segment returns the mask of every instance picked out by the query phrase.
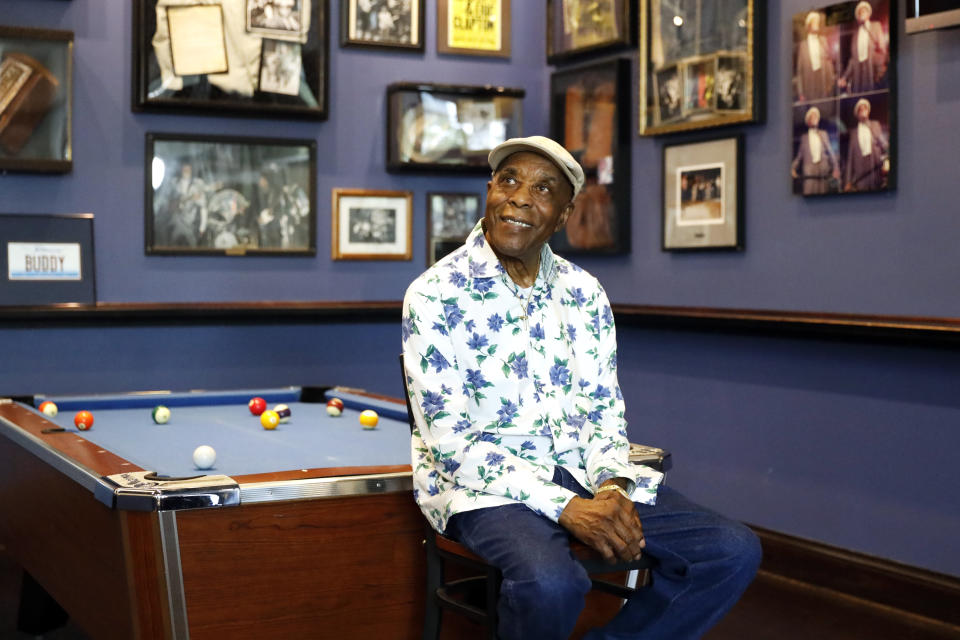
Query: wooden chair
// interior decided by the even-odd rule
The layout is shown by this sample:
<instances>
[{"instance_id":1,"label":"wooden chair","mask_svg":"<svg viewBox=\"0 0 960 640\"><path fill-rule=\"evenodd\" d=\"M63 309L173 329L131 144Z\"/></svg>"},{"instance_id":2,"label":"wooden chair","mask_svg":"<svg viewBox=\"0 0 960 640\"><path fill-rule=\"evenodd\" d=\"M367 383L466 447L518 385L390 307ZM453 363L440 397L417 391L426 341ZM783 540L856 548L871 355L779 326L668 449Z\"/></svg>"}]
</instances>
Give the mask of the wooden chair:
<instances>
[{"instance_id":1,"label":"wooden chair","mask_svg":"<svg viewBox=\"0 0 960 640\"><path fill-rule=\"evenodd\" d=\"M445 610L460 614L484 626L487 639L497 639L497 605L502 577L500 571L456 541L436 532L428 521L424 519L426 562L426 609L422 639L427 640L438 640L440 636L442 616ZM599 553L576 539L571 539L571 550L592 577L593 589L624 599L629 597L649 581L647 570L656 566L656 560L645 556L638 561L611 565L605 562ZM654 447L631 445L631 460L662 471L669 469L671 462L670 453ZM402 354L400 360L404 392L411 431L416 427L405 373ZM595 574L630 573L632 579L625 584L603 579ZM446 572L448 562L460 568L462 573L473 573L469 576L447 581ZM638 579L641 571L644 579ZM631 586L631 581L639 586Z\"/></svg>"}]
</instances>

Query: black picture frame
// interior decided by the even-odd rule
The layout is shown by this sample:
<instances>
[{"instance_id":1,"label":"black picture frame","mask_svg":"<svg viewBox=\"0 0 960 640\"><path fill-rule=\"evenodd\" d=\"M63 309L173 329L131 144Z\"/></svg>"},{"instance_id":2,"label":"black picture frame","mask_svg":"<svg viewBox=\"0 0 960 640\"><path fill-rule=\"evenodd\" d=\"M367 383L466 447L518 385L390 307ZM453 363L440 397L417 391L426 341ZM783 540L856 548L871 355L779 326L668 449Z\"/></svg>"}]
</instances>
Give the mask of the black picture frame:
<instances>
[{"instance_id":1,"label":"black picture frame","mask_svg":"<svg viewBox=\"0 0 960 640\"><path fill-rule=\"evenodd\" d=\"M39 173L69 173L72 169L73 90L72 81L74 35L72 31L0 26L0 170Z\"/></svg>"},{"instance_id":2,"label":"black picture frame","mask_svg":"<svg viewBox=\"0 0 960 640\"><path fill-rule=\"evenodd\" d=\"M427 253L426 266L430 266L452 251L463 245L476 223L484 214L481 194L468 192L429 192L427 195L426 210Z\"/></svg>"},{"instance_id":3,"label":"black picture frame","mask_svg":"<svg viewBox=\"0 0 960 640\"><path fill-rule=\"evenodd\" d=\"M712 0L708 1L640 0L639 17L639 135L648 136L750 123L761 123L765 117L765 32L766 0Z\"/></svg>"},{"instance_id":4,"label":"black picture frame","mask_svg":"<svg viewBox=\"0 0 960 640\"><path fill-rule=\"evenodd\" d=\"M147 133L145 160L145 251L147 255L316 256L316 144L315 140L156 133Z\"/></svg>"},{"instance_id":5,"label":"black picture frame","mask_svg":"<svg viewBox=\"0 0 960 640\"><path fill-rule=\"evenodd\" d=\"M564 229L553 235L550 242L553 249L562 254L624 254L630 252L631 186L631 67L629 59L619 58L552 73L550 85L550 117L552 137L570 151L585 170L585 185L575 201L575 208Z\"/></svg>"},{"instance_id":6,"label":"black picture frame","mask_svg":"<svg viewBox=\"0 0 960 640\"><path fill-rule=\"evenodd\" d=\"M486 157L496 145L510 138L522 136L522 101L525 93L523 89L488 86L450 85L402 82L390 84L386 89L387 109L386 163L387 172L427 171L431 172L490 173ZM456 113L455 120L449 116Z\"/></svg>"},{"instance_id":7,"label":"black picture frame","mask_svg":"<svg viewBox=\"0 0 960 640\"><path fill-rule=\"evenodd\" d=\"M896 82L897 4L896 0L850 0L795 14L792 21L793 45L791 95L791 158L790 173L793 194L811 197L893 191L896 187L897 163L896 149L897 99ZM859 36L863 34L865 47L860 51Z\"/></svg>"},{"instance_id":8,"label":"black picture frame","mask_svg":"<svg viewBox=\"0 0 960 640\"><path fill-rule=\"evenodd\" d=\"M559 64L590 56L604 54L631 46L636 42L637 24L636 14L637 8L636 0L601 0L597 2L587 3L576 0L547 0L547 25L546 54L548 64Z\"/></svg>"},{"instance_id":9,"label":"black picture frame","mask_svg":"<svg viewBox=\"0 0 960 640\"><path fill-rule=\"evenodd\" d=\"M346 48L389 49L397 51L423 52L425 32L425 3L429 0L411 0L409 15L393 15L397 9L403 9L402 5L394 6L383 4L381 8L389 13L389 25L385 28L379 24L378 16L362 14L357 0L340 0L340 46ZM405 24L408 19L410 24Z\"/></svg>"},{"instance_id":10,"label":"black picture frame","mask_svg":"<svg viewBox=\"0 0 960 640\"><path fill-rule=\"evenodd\" d=\"M0 262L4 274L0 281L0 307L60 307L91 306L96 303L96 279L93 222L94 214L0 214Z\"/></svg>"},{"instance_id":11,"label":"black picture frame","mask_svg":"<svg viewBox=\"0 0 960 640\"><path fill-rule=\"evenodd\" d=\"M744 161L744 135L739 133L732 135L712 135L666 144L662 148L662 179L661 183L662 221L662 251L743 251L745 238L744 215L745 180Z\"/></svg>"},{"instance_id":12,"label":"black picture frame","mask_svg":"<svg viewBox=\"0 0 960 640\"><path fill-rule=\"evenodd\" d=\"M328 0L295 0L294 15L264 18L257 11L256 0L243 0L243 16L220 5L195 5L167 8L166 22L158 21L157 0L134 0L133 22L132 107L134 112L185 113L201 115L283 118L326 120L328 112L329 24ZM170 10L204 11L203 18L212 26L209 31L197 34L199 20L188 16L171 32ZM175 75L175 62L178 58L192 65L185 75ZM247 53L248 64L244 67L234 61L244 58ZM214 73L224 63L227 73ZM219 7L221 20L213 13ZM249 51L258 51L254 61ZM183 36L174 35L182 29Z\"/></svg>"}]
</instances>

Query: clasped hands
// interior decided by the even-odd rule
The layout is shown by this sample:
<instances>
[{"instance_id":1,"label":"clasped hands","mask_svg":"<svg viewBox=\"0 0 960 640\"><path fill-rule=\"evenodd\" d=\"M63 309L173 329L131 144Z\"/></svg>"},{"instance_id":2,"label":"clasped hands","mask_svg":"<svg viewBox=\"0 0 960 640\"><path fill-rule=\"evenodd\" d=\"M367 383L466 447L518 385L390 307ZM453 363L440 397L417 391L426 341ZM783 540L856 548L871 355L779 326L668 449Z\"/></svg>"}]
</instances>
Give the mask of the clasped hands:
<instances>
[{"instance_id":1,"label":"clasped hands","mask_svg":"<svg viewBox=\"0 0 960 640\"><path fill-rule=\"evenodd\" d=\"M568 503L558 519L559 524L584 543L598 551L608 563L631 562L640 559L645 543L641 522L633 503L616 491L599 492L591 499L575 497ZM614 479L603 484L614 483L626 483L621 479Z\"/></svg>"}]
</instances>

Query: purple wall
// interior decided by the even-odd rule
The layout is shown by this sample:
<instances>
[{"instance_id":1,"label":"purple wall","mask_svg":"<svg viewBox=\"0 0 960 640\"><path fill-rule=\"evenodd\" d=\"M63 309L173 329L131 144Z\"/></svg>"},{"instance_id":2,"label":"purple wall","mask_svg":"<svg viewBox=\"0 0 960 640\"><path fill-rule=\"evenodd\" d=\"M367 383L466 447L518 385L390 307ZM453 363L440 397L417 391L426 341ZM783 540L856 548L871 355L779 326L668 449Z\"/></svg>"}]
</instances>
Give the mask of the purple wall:
<instances>
[{"instance_id":1,"label":"purple wall","mask_svg":"<svg viewBox=\"0 0 960 640\"><path fill-rule=\"evenodd\" d=\"M434 2L427 2L426 54L387 54L331 47L331 120L321 123L131 114L130 109L130 3L101 0L2 0L0 23L75 30L75 171L67 176L0 175L0 212L95 212L99 294L102 301L396 300L425 262L425 194L432 190L483 190L483 177L387 175L383 170L384 87L396 79L525 87L525 132L546 133L549 68L544 65L544 2L514 1L512 60L436 56ZM960 357L950 349L620 327L621 382L627 394L632 439L670 447L677 463L669 481L700 501L757 525L959 576L960 507L955 452L960 451ZM677 255L660 252L659 206L660 154L664 139L634 139L633 252L626 257L579 260L602 279L615 302L960 317L956 282L960 261L954 240L960 233L955 184L960 176L960 30L899 37L899 189L893 194L808 200L789 195L790 16L820 4L787 0L768 3L768 119L762 126L746 127L747 237L743 254ZM154 388L213 388L292 384L350 384L397 396L398 331L393 323L194 326L80 327L0 323L0 393L88 392ZM312 137L319 141L317 258L259 259L144 257L143 252L143 136L148 131ZM334 187L400 188L414 191L414 260L408 263L332 262L329 258L329 192ZM339 0L331 0L332 40L338 42Z\"/></svg>"}]
</instances>

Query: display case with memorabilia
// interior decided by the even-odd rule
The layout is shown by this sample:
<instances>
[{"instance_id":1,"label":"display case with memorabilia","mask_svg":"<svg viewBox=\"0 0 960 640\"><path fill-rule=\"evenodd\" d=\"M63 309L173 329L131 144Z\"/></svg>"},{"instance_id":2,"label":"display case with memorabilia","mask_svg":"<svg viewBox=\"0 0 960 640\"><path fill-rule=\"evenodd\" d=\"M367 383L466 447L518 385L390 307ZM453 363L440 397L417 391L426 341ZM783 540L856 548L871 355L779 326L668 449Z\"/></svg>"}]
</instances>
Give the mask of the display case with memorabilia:
<instances>
[{"instance_id":1,"label":"display case with memorabilia","mask_svg":"<svg viewBox=\"0 0 960 640\"><path fill-rule=\"evenodd\" d=\"M341 0L340 9L341 23L340 42L343 47L380 48L419 51L424 51L424 0Z\"/></svg>"},{"instance_id":2,"label":"display case with memorabilia","mask_svg":"<svg viewBox=\"0 0 960 640\"><path fill-rule=\"evenodd\" d=\"M166 134L149 133L146 138L145 231L146 253L170 255L316 255L316 142L307 140Z\"/></svg>"},{"instance_id":3,"label":"display case with memorabilia","mask_svg":"<svg viewBox=\"0 0 960 640\"><path fill-rule=\"evenodd\" d=\"M177 111L213 115L228 114L249 116L292 117L323 120L327 115L328 19L327 0L225 0L200 4L192 0L134 0L133 83L133 109L139 111Z\"/></svg>"},{"instance_id":4,"label":"display case with memorabilia","mask_svg":"<svg viewBox=\"0 0 960 640\"><path fill-rule=\"evenodd\" d=\"M72 168L72 75L73 33L69 31L0 26L0 170L60 173L69 172Z\"/></svg>"},{"instance_id":5,"label":"display case with memorabilia","mask_svg":"<svg viewBox=\"0 0 960 640\"><path fill-rule=\"evenodd\" d=\"M488 172L487 156L494 147L507 139L522 136L522 101L525 90L488 86L439 85L423 83L394 83L387 87L387 171L447 171Z\"/></svg>"},{"instance_id":6,"label":"display case with memorabilia","mask_svg":"<svg viewBox=\"0 0 960 640\"><path fill-rule=\"evenodd\" d=\"M635 14L636 0L547 0L547 61L552 65L589 54L597 54L629 46L634 42L637 24Z\"/></svg>"},{"instance_id":7,"label":"display case with memorabilia","mask_svg":"<svg viewBox=\"0 0 960 640\"><path fill-rule=\"evenodd\" d=\"M762 121L764 115L763 56L763 32L765 0L640 0L639 132L642 136Z\"/></svg>"},{"instance_id":8,"label":"display case with memorabilia","mask_svg":"<svg viewBox=\"0 0 960 640\"><path fill-rule=\"evenodd\" d=\"M551 246L560 253L616 254L629 252L631 200L630 169L630 62L624 58L555 73L551 77L551 125L552 137L570 151L584 169L586 181L564 229L552 236Z\"/></svg>"}]
</instances>

